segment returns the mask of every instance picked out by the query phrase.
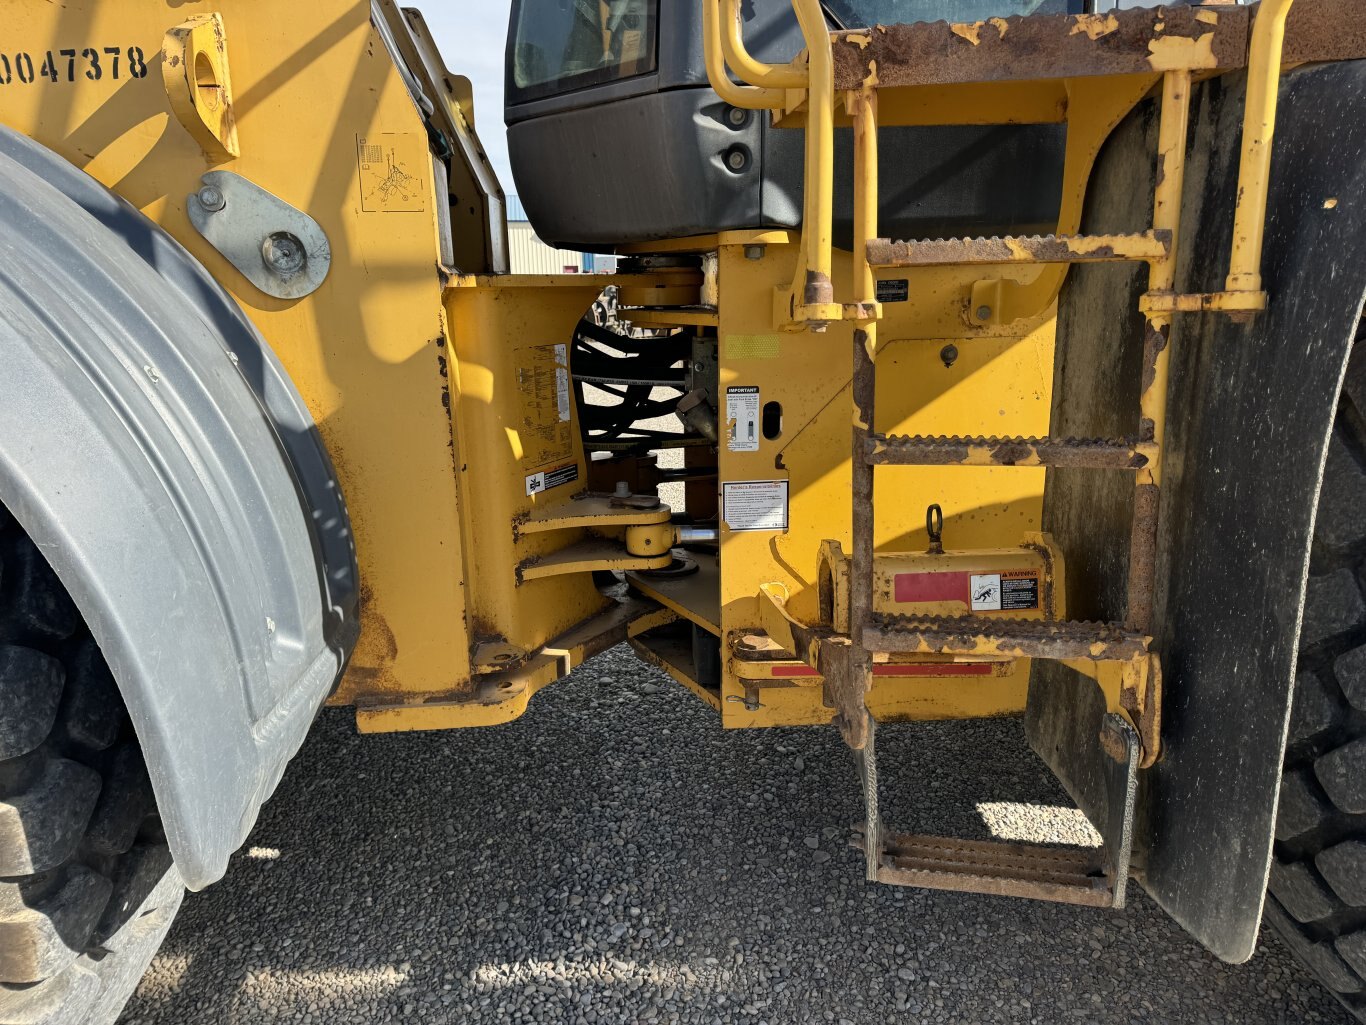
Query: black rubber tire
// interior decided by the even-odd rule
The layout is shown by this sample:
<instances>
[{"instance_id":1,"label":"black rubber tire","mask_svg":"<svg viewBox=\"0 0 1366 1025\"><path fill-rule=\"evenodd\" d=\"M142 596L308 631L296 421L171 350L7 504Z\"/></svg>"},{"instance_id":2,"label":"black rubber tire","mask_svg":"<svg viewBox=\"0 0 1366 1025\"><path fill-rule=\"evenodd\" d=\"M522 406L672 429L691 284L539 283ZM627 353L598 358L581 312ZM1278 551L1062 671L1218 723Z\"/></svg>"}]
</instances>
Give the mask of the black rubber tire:
<instances>
[{"instance_id":1,"label":"black rubber tire","mask_svg":"<svg viewBox=\"0 0 1366 1025\"><path fill-rule=\"evenodd\" d=\"M162 833L143 759L109 669L70 599L40 553L0 505L0 1025L113 1025L165 935L185 892Z\"/></svg>"},{"instance_id":2,"label":"black rubber tire","mask_svg":"<svg viewBox=\"0 0 1366 1025\"><path fill-rule=\"evenodd\" d=\"M1295 952L1360 1021L1366 1022L1366 597L1366 418L1366 331L1358 335L1331 440L1317 518L1285 764L1265 916Z\"/></svg>"}]
</instances>

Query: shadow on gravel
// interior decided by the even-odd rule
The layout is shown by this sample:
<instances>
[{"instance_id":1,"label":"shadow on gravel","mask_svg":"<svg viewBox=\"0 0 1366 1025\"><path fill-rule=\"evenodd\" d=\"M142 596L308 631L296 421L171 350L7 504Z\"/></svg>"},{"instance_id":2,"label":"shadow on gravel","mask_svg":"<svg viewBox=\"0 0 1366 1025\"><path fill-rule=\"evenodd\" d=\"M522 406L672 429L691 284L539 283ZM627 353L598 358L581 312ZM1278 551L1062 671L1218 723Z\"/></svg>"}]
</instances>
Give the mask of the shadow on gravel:
<instances>
[{"instance_id":1,"label":"shadow on gravel","mask_svg":"<svg viewBox=\"0 0 1366 1025\"><path fill-rule=\"evenodd\" d=\"M1229 967L1206 955L1140 893L1126 912L1110 913L1000 899L871 887L862 879L861 855L847 846L848 827L862 816L852 761L833 729L724 732L696 699L619 648L600 657L537 697L522 721L482 731L359 737L346 710L325 712L225 880L187 903L122 1021L127 1025L230 1025L234 1023L518 1022L847 1023L933 1022L1256 1023L1343 1022L1342 1011L1272 938L1247 966ZM1018 721L888 726L879 735L886 819L898 829L1086 843L1088 832L1042 765L1027 752Z\"/></svg>"}]
</instances>

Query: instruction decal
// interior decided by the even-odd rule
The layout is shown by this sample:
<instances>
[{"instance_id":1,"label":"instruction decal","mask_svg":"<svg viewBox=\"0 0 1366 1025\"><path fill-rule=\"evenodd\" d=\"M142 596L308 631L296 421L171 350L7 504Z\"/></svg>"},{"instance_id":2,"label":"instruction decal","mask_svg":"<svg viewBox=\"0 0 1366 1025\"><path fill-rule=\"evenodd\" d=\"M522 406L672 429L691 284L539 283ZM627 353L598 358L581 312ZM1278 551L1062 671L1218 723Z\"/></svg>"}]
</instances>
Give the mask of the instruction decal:
<instances>
[{"instance_id":1,"label":"instruction decal","mask_svg":"<svg viewBox=\"0 0 1366 1025\"><path fill-rule=\"evenodd\" d=\"M786 531L788 527L788 481L784 480L726 482L723 486L723 520L732 531Z\"/></svg>"},{"instance_id":2,"label":"instruction decal","mask_svg":"<svg viewBox=\"0 0 1366 1025\"><path fill-rule=\"evenodd\" d=\"M574 451L570 383L567 346L562 343L519 347L514 353L517 385L521 400L521 415L517 430L524 467L537 467L568 462Z\"/></svg>"},{"instance_id":3,"label":"instruction decal","mask_svg":"<svg viewBox=\"0 0 1366 1025\"><path fill-rule=\"evenodd\" d=\"M760 389L756 386L728 387L726 391L726 419L727 449L732 452L758 452L759 446Z\"/></svg>"},{"instance_id":4,"label":"instruction decal","mask_svg":"<svg viewBox=\"0 0 1366 1025\"><path fill-rule=\"evenodd\" d=\"M970 605L973 612L1037 610L1040 606L1040 579L1037 571L1027 570L992 574L973 574L970 580Z\"/></svg>"},{"instance_id":5,"label":"instruction decal","mask_svg":"<svg viewBox=\"0 0 1366 1025\"><path fill-rule=\"evenodd\" d=\"M529 497L562 485L574 482L579 479L578 464L575 462L550 470L527 475L525 479L526 485L526 495Z\"/></svg>"}]
</instances>

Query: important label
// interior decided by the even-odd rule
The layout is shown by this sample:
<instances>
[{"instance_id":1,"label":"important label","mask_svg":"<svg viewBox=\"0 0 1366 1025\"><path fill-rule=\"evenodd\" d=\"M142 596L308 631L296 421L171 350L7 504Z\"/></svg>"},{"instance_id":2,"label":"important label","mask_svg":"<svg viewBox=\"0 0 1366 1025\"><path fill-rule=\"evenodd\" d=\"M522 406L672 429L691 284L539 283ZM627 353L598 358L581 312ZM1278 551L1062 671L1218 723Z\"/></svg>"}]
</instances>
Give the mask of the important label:
<instances>
[{"instance_id":1,"label":"important label","mask_svg":"<svg viewBox=\"0 0 1366 1025\"><path fill-rule=\"evenodd\" d=\"M577 463L571 463L554 469L531 474L526 476L526 495L529 497L562 485L574 482L579 479L578 467Z\"/></svg>"},{"instance_id":2,"label":"important label","mask_svg":"<svg viewBox=\"0 0 1366 1025\"><path fill-rule=\"evenodd\" d=\"M727 387L726 393L727 449L732 452L758 452L759 445L760 391L758 386Z\"/></svg>"},{"instance_id":3,"label":"important label","mask_svg":"<svg viewBox=\"0 0 1366 1025\"><path fill-rule=\"evenodd\" d=\"M970 581L970 605L973 612L1035 610L1040 607L1040 582L1038 574L1030 571L1018 571L1009 573L972 575Z\"/></svg>"},{"instance_id":4,"label":"important label","mask_svg":"<svg viewBox=\"0 0 1366 1025\"><path fill-rule=\"evenodd\" d=\"M893 279L876 281L875 290L876 301L883 303L907 302L909 298L909 279Z\"/></svg>"},{"instance_id":5,"label":"important label","mask_svg":"<svg viewBox=\"0 0 1366 1025\"><path fill-rule=\"evenodd\" d=\"M514 351L518 389L521 399L521 412L518 436L522 449L524 466L534 467L566 462L573 453L570 384L567 346L563 344L524 346Z\"/></svg>"},{"instance_id":6,"label":"important label","mask_svg":"<svg viewBox=\"0 0 1366 1025\"><path fill-rule=\"evenodd\" d=\"M785 531L788 527L788 482L781 480L728 482L723 485L723 520L732 531Z\"/></svg>"},{"instance_id":7,"label":"important label","mask_svg":"<svg viewBox=\"0 0 1366 1025\"><path fill-rule=\"evenodd\" d=\"M402 212L419 213L426 211L427 179L423 167L431 167L426 136L415 133L379 133L365 136L357 136L357 152L362 210L366 212Z\"/></svg>"}]
</instances>

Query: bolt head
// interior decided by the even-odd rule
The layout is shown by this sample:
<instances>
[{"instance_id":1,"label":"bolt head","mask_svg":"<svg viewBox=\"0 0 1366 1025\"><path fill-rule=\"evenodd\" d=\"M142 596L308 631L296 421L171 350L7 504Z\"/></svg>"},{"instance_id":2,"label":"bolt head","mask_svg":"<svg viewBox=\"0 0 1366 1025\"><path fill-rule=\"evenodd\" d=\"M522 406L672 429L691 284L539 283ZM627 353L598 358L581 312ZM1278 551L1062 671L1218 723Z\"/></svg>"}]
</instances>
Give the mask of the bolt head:
<instances>
[{"instance_id":1,"label":"bolt head","mask_svg":"<svg viewBox=\"0 0 1366 1025\"><path fill-rule=\"evenodd\" d=\"M302 270L307 259L304 245L298 237L286 231L279 231L268 236L264 241L262 247L263 260L269 269L282 276L293 276Z\"/></svg>"},{"instance_id":2,"label":"bolt head","mask_svg":"<svg viewBox=\"0 0 1366 1025\"><path fill-rule=\"evenodd\" d=\"M217 186L205 185L199 190L197 197L200 204L209 212L218 212L224 209L226 205L226 200L224 194Z\"/></svg>"},{"instance_id":3,"label":"bolt head","mask_svg":"<svg viewBox=\"0 0 1366 1025\"><path fill-rule=\"evenodd\" d=\"M976 312L976 316L979 321L986 321L991 319L992 313L992 307L985 305L978 307Z\"/></svg>"},{"instance_id":4,"label":"bolt head","mask_svg":"<svg viewBox=\"0 0 1366 1025\"><path fill-rule=\"evenodd\" d=\"M751 245L745 247L744 251L745 259L753 261L758 261L763 259L767 248L763 245Z\"/></svg>"}]
</instances>

